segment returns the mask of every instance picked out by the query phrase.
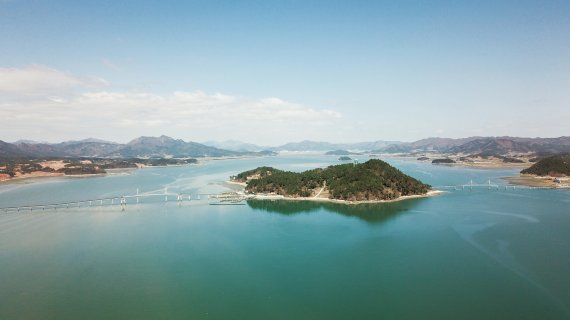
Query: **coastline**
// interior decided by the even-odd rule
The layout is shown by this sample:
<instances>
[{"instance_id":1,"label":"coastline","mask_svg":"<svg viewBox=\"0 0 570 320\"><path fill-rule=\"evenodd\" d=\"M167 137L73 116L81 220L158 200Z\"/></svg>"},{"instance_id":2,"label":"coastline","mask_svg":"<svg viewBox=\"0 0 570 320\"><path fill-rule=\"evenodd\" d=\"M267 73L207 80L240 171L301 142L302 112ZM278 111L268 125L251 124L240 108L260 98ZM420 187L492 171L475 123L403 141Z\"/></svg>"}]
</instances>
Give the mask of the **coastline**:
<instances>
[{"instance_id":1,"label":"coastline","mask_svg":"<svg viewBox=\"0 0 570 320\"><path fill-rule=\"evenodd\" d=\"M174 165L152 166L140 166L129 168L121 168L105 169L106 173L97 173L77 174L67 175L63 173L59 172L44 172L40 171L29 174L22 174L9 178L0 178L0 184L22 181L32 181L36 179L53 178L88 178L109 176L128 175L133 171L148 168L155 168L176 167L180 166L195 165L199 163L194 164L180 164Z\"/></svg>"},{"instance_id":2,"label":"coastline","mask_svg":"<svg viewBox=\"0 0 570 320\"><path fill-rule=\"evenodd\" d=\"M519 186L535 187L557 189L566 189L570 188L570 178L561 178L563 179L561 183L554 182L555 177L548 176L544 176L528 175L522 174L518 176L504 177L500 178L508 182L512 185Z\"/></svg>"},{"instance_id":3,"label":"coastline","mask_svg":"<svg viewBox=\"0 0 570 320\"><path fill-rule=\"evenodd\" d=\"M464 162L459 162L454 164L461 167L481 169L525 169L530 167L533 163L509 163L487 162L476 162L472 163Z\"/></svg>"},{"instance_id":4,"label":"coastline","mask_svg":"<svg viewBox=\"0 0 570 320\"><path fill-rule=\"evenodd\" d=\"M510 162L495 161L492 160L488 161L472 161L474 162L458 161L452 165L456 165L462 167L470 168L485 169L524 169L530 167L533 163L526 162L522 163Z\"/></svg>"},{"instance_id":5,"label":"coastline","mask_svg":"<svg viewBox=\"0 0 570 320\"><path fill-rule=\"evenodd\" d=\"M0 179L0 185L3 184L22 182L32 182L36 180L46 180L56 178L84 178L101 177L109 175L118 175L121 173L110 173L112 174L104 173L91 174L71 175L66 175L62 173L55 173L51 174L43 174L39 175L27 174L11 178L5 179Z\"/></svg>"},{"instance_id":6,"label":"coastline","mask_svg":"<svg viewBox=\"0 0 570 320\"><path fill-rule=\"evenodd\" d=\"M248 185L244 182L239 182L231 180L229 180L225 182L232 185L236 185L241 186L245 188Z\"/></svg>"},{"instance_id":7,"label":"coastline","mask_svg":"<svg viewBox=\"0 0 570 320\"><path fill-rule=\"evenodd\" d=\"M376 155L370 155L371 158L382 158L407 160L422 163L436 165L454 166L459 167L479 169L524 169L530 167L534 163L528 162L521 163L509 162L504 162L497 159L484 160L478 159L471 162L457 160L457 155L452 156L456 162L447 164L433 164L431 161L438 158L447 158L451 156L447 154L428 154L429 160L418 160L418 155L400 154L378 154Z\"/></svg>"},{"instance_id":8,"label":"coastline","mask_svg":"<svg viewBox=\"0 0 570 320\"><path fill-rule=\"evenodd\" d=\"M386 203L397 202L411 199L431 197L441 195L447 192L438 190L437 190L429 190L426 194L418 195L400 196L399 198L390 200L368 200L354 201L334 199L327 198L321 197L289 197L281 195L248 195L249 199L262 200L268 200L272 201L276 200L299 201L307 201L324 202L344 204L351 205L363 204Z\"/></svg>"},{"instance_id":9,"label":"coastline","mask_svg":"<svg viewBox=\"0 0 570 320\"><path fill-rule=\"evenodd\" d=\"M0 184L13 182L24 181L32 181L36 179L61 178L87 178L109 176L121 175L128 174L130 171L138 169L136 168L119 168L117 169L107 169L105 173L82 174L66 175L60 172L56 173L47 172L40 174L26 174L20 175L10 178L4 179L0 179Z\"/></svg>"},{"instance_id":10,"label":"coastline","mask_svg":"<svg viewBox=\"0 0 570 320\"><path fill-rule=\"evenodd\" d=\"M44 173L32 174L23 174L8 178L2 179L0 179L0 184L3 183L21 181L28 180L36 178L50 178L59 177L63 177L66 175L63 173L42 172Z\"/></svg>"}]
</instances>

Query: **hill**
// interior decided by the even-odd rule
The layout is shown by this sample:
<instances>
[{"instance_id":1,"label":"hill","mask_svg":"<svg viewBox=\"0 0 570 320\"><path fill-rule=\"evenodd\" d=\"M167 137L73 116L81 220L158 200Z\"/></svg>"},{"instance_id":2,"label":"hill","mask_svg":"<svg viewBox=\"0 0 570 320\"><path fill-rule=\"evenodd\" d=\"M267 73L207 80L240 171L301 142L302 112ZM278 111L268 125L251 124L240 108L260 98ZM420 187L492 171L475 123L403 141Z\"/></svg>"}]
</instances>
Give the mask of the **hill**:
<instances>
[{"instance_id":1,"label":"hill","mask_svg":"<svg viewBox=\"0 0 570 320\"><path fill-rule=\"evenodd\" d=\"M233 156L240 155L241 153L233 151L219 149L194 142L186 142L180 139L174 139L165 135L158 137L140 137L131 141L126 145L115 152L114 155L121 157L198 157L209 156L213 157L228 156Z\"/></svg>"},{"instance_id":2,"label":"hill","mask_svg":"<svg viewBox=\"0 0 570 320\"><path fill-rule=\"evenodd\" d=\"M345 150L342 150L338 149L340 150L335 150L326 152L325 155L337 155L341 156L354 155L359 155L359 153L356 153Z\"/></svg>"},{"instance_id":3,"label":"hill","mask_svg":"<svg viewBox=\"0 0 570 320\"><path fill-rule=\"evenodd\" d=\"M71 157L105 157L114 152L121 149L124 145L116 143L97 141L87 141L80 141L66 142L55 145L60 149L60 154L64 154Z\"/></svg>"},{"instance_id":4,"label":"hill","mask_svg":"<svg viewBox=\"0 0 570 320\"><path fill-rule=\"evenodd\" d=\"M445 152L452 147L461 145L470 141L478 139L480 137L474 137L458 139L446 138L432 137L430 138L422 139L414 142L394 144L372 151L378 153L382 152L389 153L402 153L417 152L421 151L423 152L430 151L441 152Z\"/></svg>"},{"instance_id":5,"label":"hill","mask_svg":"<svg viewBox=\"0 0 570 320\"><path fill-rule=\"evenodd\" d=\"M52 144L42 143L20 143L14 146L19 150L25 154L33 157L37 156L48 157L54 157L61 156L63 152L58 146Z\"/></svg>"},{"instance_id":6,"label":"hill","mask_svg":"<svg viewBox=\"0 0 570 320\"><path fill-rule=\"evenodd\" d=\"M482 138L471 141L461 145L449 148L447 151L451 153L476 154L491 155L503 155L511 153L530 153L539 151L537 144L529 143L529 141L520 141L516 138L504 137L499 137L497 138Z\"/></svg>"},{"instance_id":7,"label":"hill","mask_svg":"<svg viewBox=\"0 0 570 320\"><path fill-rule=\"evenodd\" d=\"M328 194L329 199L356 201L385 200L393 200L402 196L419 195L425 195L431 187L405 174L382 160L373 159L364 163L355 165L351 164L334 165L323 169L314 169L299 173L279 170L271 167L262 167L241 173L234 177L235 181L246 183L246 191L252 193L273 193L289 197L307 197L323 193Z\"/></svg>"},{"instance_id":8,"label":"hill","mask_svg":"<svg viewBox=\"0 0 570 320\"><path fill-rule=\"evenodd\" d=\"M193 142L189 142L164 136L158 137L139 137L126 144L122 144L100 140L92 138L78 141L69 141L56 144L21 140L16 143L4 143L0 148L0 157L110 157L126 158L131 157L186 157L260 155L272 155L274 151L308 151L331 152L336 155L344 155L353 153L357 151L367 151L373 153L411 153L432 152L469 155L506 156L514 154L532 154L544 156L570 152L570 137L546 138L494 137L471 137L459 139L443 138L434 137L406 143L397 143L379 140L372 142L348 143L335 143L311 141L307 140L285 144L277 147L261 147L256 145L230 140L218 143L209 141L209 145Z\"/></svg>"},{"instance_id":9,"label":"hill","mask_svg":"<svg viewBox=\"0 0 570 320\"><path fill-rule=\"evenodd\" d=\"M452 164L457 162L453 160L448 158L442 158L440 159L436 159L432 160L432 164Z\"/></svg>"},{"instance_id":10,"label":"hill","mask_svg":"<svg viewBox=\"0 0 570 320\"><path fill-rule=\"evenodd\" d=\"M40 143L20 143L14 144L18 149L29 155L37 157L103 157L120 149L123 145L115 143L107 142L81 141L69 141L56 144Z\"/></svg>"},{"instance_id":11,"label":"hill","mask_svg":"<svg viewBox=\"0 0 570 320\"><path fill-rule=\"evenodd\" d=\"M227 140L225 141L211 141L203 142L204 145L221 149L240 152L259 152L264 151L270 149L269 147L261 146L249 143L233 140Z\"/></svg>"},{"instance_id":12,"label":"hill","mask_svg":"<svg viewBox=\"0 0 570 320\"><path fill-rule=\"evenodd\" d=\"M371 153L402 153L431 152L461 154L506 155L513 154L530 153L544 155L553 155L553 154L570 152L570 137L546 138L535 138L513 137L504 136L502 137L488 137L474 136L460 139L448 138L432 137L411 142L396 142L382 141L340 144L339 143L319 142L306 140L299 142L290 143L271 149L281 151L285 150L292 151L314 151L349 150L367 151Z\"/></svg>"},{"instance_id":13,"label":"hill","mask_svg":"<svg viewBox=\"0 0 570 320\"><path fill-rule=\"evenodd\" d=\"M521 171L522 174L531 174L541 176L570 176L570 154L566 154L562 155L559 155L547 157L542 159L535 163L530 167Z\"/></svg>"},{"instance_id":14,"label":"hill","mask_svg":"<svg viewBox=\"0 0 570 320\"><path fill-rule=\"evenodd\" d=\"M441 138L428 138L409 143L394 144L371 152L380 153L402 153L425 152L435 152L459 154L507 155L515 153L555 154L557 153L570 152L570 137L546 138L495 137L470 137L461 139Z\"/></svg>"},{"instance_id":15,"label":"hill","mask_svg":"<svg viewBox=\"0 0 570 320\"><path fill-rule=\"evenodd\" d=\"M389 145L397 143L392 141L381 141L381 140L370 142L346 143L334 143L313 141L307 140L299 142L293 142L289 143L276 147L270 148L271 150L278 151L320 151L343 150L352 150L365 151L377 149L385 147Z\"/></svg>"},{"instance_id":16,"label":"hill","mask_svg":"<svg viewBox=\"0 0 570 320\"><path fill-rule=\"evenodd\" d=\"M28 153L24 151L19 149L16 145L2 141L0 139L0 159L10 159L24 157L29 156L29 154Z\"/></svg>"},{"instance_id":17,"label":"hill","mask_svg":"<svg viewBox=\"0 0 570 320\"><path fill-rule=\"evenodd\" d=\"M333 144L328 142L321 142L305 140L306 141L288 143L271 149L281 151L327 151L332 150L339 149L337 144Z\"/></svg>"},{"instance_id":18,"label":"hill","mask_svg":"<svg viewBox=\"0 0 570 320\"><path fill-rule=\"evenodd\" d=\"M252 155L273 155L274 153L269 151L261 152L241 152L226 150L208 146L194 142L186 142L179 139L175 139L165 136L158 137L139 137L126 144L122 144L93 139L89 139L78 141L70 141L54 144L29 142L9 143L0 141L0 159L29 158L27 159L48 158L134 158L139 157L144 158L159 157L157 158L174 157L186 158L189 157L202 157L209 156L214 157L229 156Z\"/></svg>"}]
</instances>

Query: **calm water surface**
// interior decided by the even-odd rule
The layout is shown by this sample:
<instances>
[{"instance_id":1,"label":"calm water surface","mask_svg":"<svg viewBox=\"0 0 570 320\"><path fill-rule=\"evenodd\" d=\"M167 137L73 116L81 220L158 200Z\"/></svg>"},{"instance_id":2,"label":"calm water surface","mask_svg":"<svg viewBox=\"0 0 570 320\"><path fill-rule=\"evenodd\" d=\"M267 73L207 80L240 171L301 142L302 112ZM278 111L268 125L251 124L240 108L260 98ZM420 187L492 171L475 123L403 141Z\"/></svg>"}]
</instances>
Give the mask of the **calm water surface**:
<instances>
[{"instance_id":1,"label":"calm water surface","mask_svg":"<svg viewBox=\"0 0 570 320\"><path fill-rule=\"evenodd\" d=\"M570 319L570 190L510 190L490 191L482 189L470 192L454 191L442 196L387 204L352 206L296 202L251 202L242 206L210 206L205 200L185 202L181 205L156 201L128 205L125 213L117 206L66 209L0 214L0 319L416 319ZM0 207L86 199L120 195L164 190L196 194L228 191L224 182L231 175L263 164L298 171L336 163L336 157L316 156L279 157L211 161L192 166L142 169L127 174L96 178L54 179L0 185ZM481 170L449 167L399 160L387 160L406 173L433 185L442 185L492 181L501 183L500 177L515 174L517 170Z\"/></svg>"}]
</instances>

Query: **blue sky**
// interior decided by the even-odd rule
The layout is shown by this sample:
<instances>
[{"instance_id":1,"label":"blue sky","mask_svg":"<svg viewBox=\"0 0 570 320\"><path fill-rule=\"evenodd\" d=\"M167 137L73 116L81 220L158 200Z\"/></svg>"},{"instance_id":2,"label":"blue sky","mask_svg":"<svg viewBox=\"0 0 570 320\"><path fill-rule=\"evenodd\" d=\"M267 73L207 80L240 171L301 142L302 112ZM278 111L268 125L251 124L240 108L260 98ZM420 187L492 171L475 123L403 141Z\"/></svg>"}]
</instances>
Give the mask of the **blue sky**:
<instances>
[{"instance_id":1,"label":"blue sky","mask_svg":"<svg viewBox=\"0 0 570 320\"><path fill-rule=\"evenodd\" d=\"M570 134L570 1L121 1L46 1L0 0L0 115L10 124L0 127L0 139L10 141L22 138L56 141L94 136L117 141L127 141L137 136L165 134L193 141L236 139L263 144L275 144L304 139L344 142L371 140L413 140L432 136L461 137L477 135L557 136Z\"/></svg>"}]
</instances>

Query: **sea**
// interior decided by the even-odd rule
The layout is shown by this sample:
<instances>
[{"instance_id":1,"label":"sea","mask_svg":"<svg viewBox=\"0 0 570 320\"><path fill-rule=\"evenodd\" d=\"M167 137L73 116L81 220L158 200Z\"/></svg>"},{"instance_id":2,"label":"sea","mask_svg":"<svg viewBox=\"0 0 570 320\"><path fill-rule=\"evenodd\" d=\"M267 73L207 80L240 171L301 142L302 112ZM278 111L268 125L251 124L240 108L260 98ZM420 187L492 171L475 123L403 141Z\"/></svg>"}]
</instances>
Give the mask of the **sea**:
<instances>
[{"instance_id":1,"label":"sea","mask_svg":"<svg viewBox=\"0 0 570 320\"><path fill-rule=\"evenodd\" d=\"M408 159L383 159L405 173L435 187L491 183L494 187L452 188L442 195L390 203L353 205L296 201L251 201L228 205L213 205L206 195L232 191L236 187L226 183L230 176L263 165L296 172L340 163L337 156L295 155L202 161L194 165L148 168L118 172L102 177L78 178L48 178L0 183L0 208L79 201L135 195L168 193L189 195L180 201L157 196L126 198L127 205L84 203L80 206L0 212L0 319L418 319L570 319L570 190L508 188L502 177L517 175L516 169L479 169L431 164Z\"/></svg>"}]
</instances>

